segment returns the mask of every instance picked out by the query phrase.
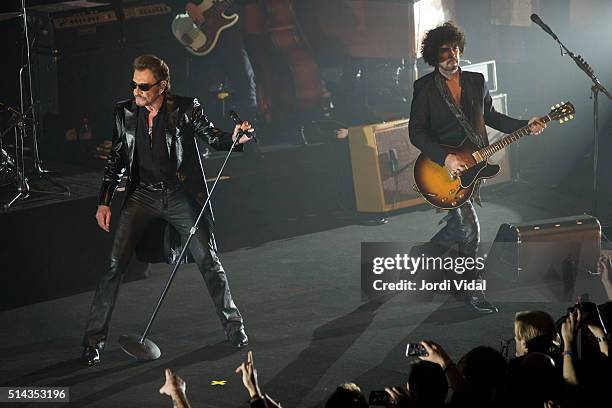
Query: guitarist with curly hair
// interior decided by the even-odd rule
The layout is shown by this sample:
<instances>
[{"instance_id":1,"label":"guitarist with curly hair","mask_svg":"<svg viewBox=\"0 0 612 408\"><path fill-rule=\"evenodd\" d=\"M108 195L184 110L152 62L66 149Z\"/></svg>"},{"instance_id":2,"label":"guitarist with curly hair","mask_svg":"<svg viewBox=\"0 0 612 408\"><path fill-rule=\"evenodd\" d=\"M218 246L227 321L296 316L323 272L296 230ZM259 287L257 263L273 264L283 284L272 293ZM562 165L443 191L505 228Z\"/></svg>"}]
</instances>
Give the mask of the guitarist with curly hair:
<instances>
[{"instance_id":1,"label":"guitarist with curly hair","mask_svg":"<svg viewBox=\"0 0 612 408\"><path fill-rule=\"evenodd\" d=\"M460 146L466 139L478 147L485 147L488 143L485 124L506 134L529 125L532 134L540 134L547 125L536 116L528 121L518 120L499 113L494 108L482 74L462 71L460 67L460 58L465 46L465 34L450 21L427 32L422 43L421 50L424 60L436 69L432 72L415 81L413 98L411 107L409 128L410 140L424 155L437 164L445 167L449 174L456 177L468 169L469 164L463 157L449 152L444 146ZM447 249L456 247L459 256L476 258L480 237L480 228L478 218L472 201L480 202L477 188L474 195L462 205L449 211L443 220L447 224L429 241L436 247ZM494 313L499 309L487 301L482 290L464 292L467 304L480 313ZM461 277L470 280L482 280L481 272L474 269Z\"/></svg>"}]
</instances>

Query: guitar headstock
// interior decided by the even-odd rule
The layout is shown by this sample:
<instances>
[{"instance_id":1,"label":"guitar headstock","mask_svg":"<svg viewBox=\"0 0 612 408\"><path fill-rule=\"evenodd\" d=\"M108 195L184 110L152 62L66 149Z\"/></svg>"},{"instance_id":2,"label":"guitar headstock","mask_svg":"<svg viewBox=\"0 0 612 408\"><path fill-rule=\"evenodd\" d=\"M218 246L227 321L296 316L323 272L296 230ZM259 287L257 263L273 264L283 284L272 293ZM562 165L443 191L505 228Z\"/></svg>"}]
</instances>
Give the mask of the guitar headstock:
<instances>
[{"instance_id":1,"label":"guitar headstock","mask_svg":"<svg viewBox=\"0 0 612 408\"><path fill-rule=\"evenodd\" d=\"M564 102L566 103L561 103L551 107L551 110L548 115L551 121L554 120L558 120L561 124L570 120L573 119L573 114L575 113L575 109L571 102Z\"/></svg>"}]
</instances>

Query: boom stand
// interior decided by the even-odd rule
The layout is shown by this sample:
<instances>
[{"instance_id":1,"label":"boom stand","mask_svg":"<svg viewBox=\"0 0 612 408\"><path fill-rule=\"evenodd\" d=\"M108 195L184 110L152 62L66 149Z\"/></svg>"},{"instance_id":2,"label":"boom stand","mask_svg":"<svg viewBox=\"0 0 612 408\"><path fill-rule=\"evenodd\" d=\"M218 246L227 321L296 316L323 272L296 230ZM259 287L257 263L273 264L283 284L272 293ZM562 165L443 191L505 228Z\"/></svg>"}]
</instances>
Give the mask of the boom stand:
<instances>
[{"instance_id":1,"label":"boom stand","mask_svg":"<svg viewBox=\"0 0 612 408\"><path fill-rule=\"evenodd\" d=\"M593 103L593 168L592 201L592 215L598 217L598 205L597 201L598 195L598 167L599 145L599 129L598 125L599 117L599 103L598 99L599 91L603 93L612 101L612 96L604 86L600 82L595 74L594 70L590 66L581 56L573 53L564 45L550 28L547 25L545 29L543 26L544 31L548 33L560 46L562 55L568 55L576 64L592 81L591 92Z\"/></svg>"}]
</instances>

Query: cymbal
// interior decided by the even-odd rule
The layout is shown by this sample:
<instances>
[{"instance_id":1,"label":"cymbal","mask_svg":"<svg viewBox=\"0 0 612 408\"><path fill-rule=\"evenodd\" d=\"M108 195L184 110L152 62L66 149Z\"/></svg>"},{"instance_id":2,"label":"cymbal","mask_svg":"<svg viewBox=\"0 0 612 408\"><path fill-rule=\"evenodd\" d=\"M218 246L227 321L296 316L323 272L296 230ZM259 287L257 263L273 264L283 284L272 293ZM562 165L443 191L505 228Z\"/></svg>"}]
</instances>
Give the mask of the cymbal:
<instances>
[{"instance_id":1,"label":"cymbal","mask_svg":"<svg viewBox=\"0 0 612 408\"><path fill-rule=\"evenodd\" d=\"M0 13L0 21L8 20L19 17L23 16L23 13L19 12L10 12L6 13Z\"/></svg>"}]
</instances>

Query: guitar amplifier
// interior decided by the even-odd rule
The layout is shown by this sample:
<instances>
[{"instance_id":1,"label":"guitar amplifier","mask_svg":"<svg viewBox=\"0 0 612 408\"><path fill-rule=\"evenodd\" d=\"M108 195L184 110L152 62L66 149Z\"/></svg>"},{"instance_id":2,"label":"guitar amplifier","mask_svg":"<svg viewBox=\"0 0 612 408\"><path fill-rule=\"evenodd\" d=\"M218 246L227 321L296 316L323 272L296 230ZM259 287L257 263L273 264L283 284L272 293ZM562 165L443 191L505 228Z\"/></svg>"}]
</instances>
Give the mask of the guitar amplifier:
<instances>
[{"instance_id":1,"label":"guitar amplifier","mask_svg":"<svg viewBox=\"0 0 612 408\"><path fill-rule=\"evenodd\" d=\"M158 55L168 63L173 73L173 90L186 89L185 67L187 63L184 52L176 42L171 32L172 9L160 0L124 0L113 5L94 2L68 2L32 7L30 23L35 40L32 55L35 97L40 101L41 132L49 141L48 145L60 154L64 154L63 142L71 132L75 134L85 117L95 140L108 139L114 104L117 100L129 97L132 91L129 85L132 74L132 61L137 55L152 54ZM91 89L95 89L95 98L91 98Z\"/></svg>"},{"instance_id":2,"label":"guitar amplifier","mask_svg":"<svg viewBox=\"0 0 612 408\"><path fill-rule=\"evenodd\" d=\"M487 273L493 273L507 280L525 282L562 282L571 286L577 273L586 271L592 273L596 273L601 246L601 226L597 218L585 214L581 215L515 224L506 223L501 225L487 258L486 267Z\"/></svg>"},{"instance_id":3,"label":"guitar amplifier","mask_svg":"<svg viewBox=\"0 0 612 408\"><path fill-rule=\"evenodd\" d=\"M408 132L408 119L390 122L350 128L348 137L350 150L351 163L357 210L363 212L381 213L421 204L425 201L413 189L414 180L413 171L414 163L419 155L419 150L410 143Z\"/></svg>"},{"instance_id":4,"label":"guitar amplifier","mask_svg":"<svg viewBox=\"0 0 612 408\"><path fill-rule=\"evenodd\" d=\"M35 52L58 56L67 52L83 52L93 49L114 47L121 43L121 33L118 14L114 7L109 4L89 2L64 2L53 4L43 5L32 7L29 13L29 25L35 38L34 47Z\"/></svg>"},{"instance_id":5,"label":"guitar amplifier","mask_svg":"<svg viewBox=\"0 0 612 408\"><path fill-rule=\"evenodd\" d=\"M71 1L32 7L29 13L29 24L36 40L34 46L36 52L61 57L67 54L76 54L115 48L128 44L143 43L157 43L161 38L172 42L173 38L169 29L173 16L172 8L159 0L123 0L115 3L124 6L93 2L77 2Z\"/></svg>"}]
</instances>

